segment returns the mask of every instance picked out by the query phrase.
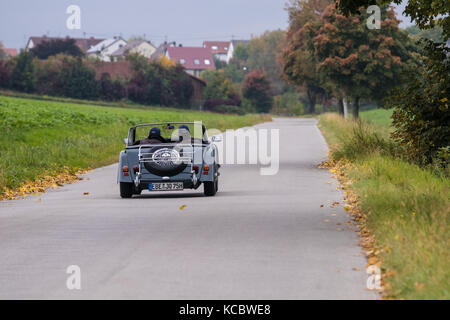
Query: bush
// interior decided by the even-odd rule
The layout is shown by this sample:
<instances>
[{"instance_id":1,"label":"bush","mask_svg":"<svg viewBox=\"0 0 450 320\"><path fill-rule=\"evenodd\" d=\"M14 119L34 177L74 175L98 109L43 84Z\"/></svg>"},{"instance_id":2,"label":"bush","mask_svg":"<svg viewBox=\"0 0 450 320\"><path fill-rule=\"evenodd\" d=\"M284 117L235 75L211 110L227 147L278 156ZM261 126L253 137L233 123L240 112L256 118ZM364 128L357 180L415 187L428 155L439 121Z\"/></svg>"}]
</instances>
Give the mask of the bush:
<instances>
[{"instance_id":1,"label":"bush","mask_svg":"<svg viewBox=\"0 0 450 320\"><path fill-rule=\"evenodd\" d=\"M210 100L206 100L204 104L204 109L207 110L212 110L218 106L238 106L240 102L241 101L237 101L234 99L208 99Z\"/></svg>"},{"instance_id":2,"label":"bush","mask_svg":"<svg viewBox=\"0 0 450 320\"><path fill-rule=\"evenodd\" d=\"M395 108L392 116L395 129L392 135L394 140L403 146L404 153L408 159L422 165L427 165L433 163L441 149L450 146L450 132L449 125L450 121L449 106L450 81L447 80L450 73L450 64L448 48L443 48L429 41L426 41L425 51L428 56L426 56L419 71L408 75L408 81L406 87L401 87L393 91L387 101L387 106Z\"/></svg>"},{"instance_id":3,"label":"bush","mask_svg":"<svg viewBox=\"0 0 450 320\"><path fill-rule=\"evenodd\" d=\"M13 59L13 63L14 65L11 76L11 88L20 91L29 92L33 92L35 85L34 69L32 61L33 61L33 57L30 52L22 51L18 56Z\"/></svg>"},{"instance_id":4,"label":"bush","mask_svg":"<svg viewBox=\"0 0 450 320\"><path fill-rule=\"evenodd\" d=\"M298 94L294 92L286 92L281 95L275 97L274 100L274 106L273 104L272 112L276 114L290 116L298 116L303 114L304 110L302 102L301 102Z\"/></svg>"},{"instance_id":5,"label":"bush","mask_svg":"<svg viewBox=\"0 0 450 320\"><path fill-rule=\"evenodd\" d=\"M76 57L80 57L84 55L83 51L75 44L75 39L54 39L47 41L42 42L31 50L32 54L40 59L47 59L48 57L56 55L61 53L72 56Z\"/></svg>"},{"instance_id":6,"label":"bush","mask_svg":"<svg viewBox=\"0 0 450 320\"><path fill-rule=\"evenodd\" d=\"M331 141L333 146L331 155L333 160L340 160L344 159L352 161L367 156L372 156L376 154L382 155L395 156L397 153L396 144L390 140L387 134L376 126L368 123L363 120L346 120L336 114L327 113L320 116L320 122L322 127L326 127L328 131L333 131L336 137L335 141Z\"/></svg>"},{"instance_id":7,"label":"bush","mask_svg":"<svg viewBox=\"0 0 450 320\"><path fill-rule=\"evenodd\" d=\"M188 107L194 90L192 80L189 75L185 72L183 67L179 65L174 66L170 65L164 65L159 61L154 61L150 62L134 56L131 61L134 72L133 76L130 81L128 87L128 93L129 99L138 103L146 104L169 105L183 107Z\"/></svg>"},{"instance_id":8,"label":"bush","mask_svg":"<svg viewBox=\"0 0 450 320\"><path fill-rule=\"evenodd\" d=\"M97 83L95 79L95 72L84 64L82 58L75 58L68 56L64 56L62 60L62 67L55 80L55 89L57 94L63 96L72 98L85 99L98 98L98 92Z\"/></svg>"},{"instance_id":9,"label":"bush","mask_svg":"<svg viewBox=\"0 0 450 320\"><path fill-rule=\"evenodd\" d=\"M8 65L5 60L0 60L0 88L8 88L9 86L11 74L11 71Z\"/></svg>"},{"instance_id":10,"label":"bush","mask_svg":"<svg viewBox=\"0 0 450 320\"><path fill-rule=\"evenodd\" d=\"M246 113L242 108L238 106L228 105L218 105L211 109L210 111L218 113L228 114L232 114L245 115Z\"/></svg>"},{"instance_id":11,"label":"bush","mask_svg":"<svg viewBox=\"0 0 450 320\"><path fill-rule=\"evenodd\" d=\"M127 93L125 88L122 83L118 80L112 80L108 73L103 73L99 81L98 80L99 95L102 100L111 101L116 101L125 98Z\"/></svg>"},{"instance_id":12,"label":"bush","mask_svg":"<svg viewBox=\"0 0 450 320\"><path fill-rule=\"evenodd\" d=\"M236 91L233 84L232 80L227 77L226 76L223 70L215 71L217 70L208 70L203 72L202 73L202 78L208 83L204 91L203 96L205 100L218 99L228 100L231 99L235 101L234 104L239 106L241 102L239 95Z\"/></svg>"},{"instance_id":13,"label":"bush","mask_svg":"<svg viewBox=\"0 0 450 320\"><path fill-rule=\"evenodd\" d=\"M243 85L243 95L246 99L250 100L252 105L256 108L256 111L263 113L269 112L272 107L273 103L273 97L271 89L270 83L265 74L265 73L260 70L255 70L247 75L245 78L245 81Z\"/></svg>"}]
</instances>

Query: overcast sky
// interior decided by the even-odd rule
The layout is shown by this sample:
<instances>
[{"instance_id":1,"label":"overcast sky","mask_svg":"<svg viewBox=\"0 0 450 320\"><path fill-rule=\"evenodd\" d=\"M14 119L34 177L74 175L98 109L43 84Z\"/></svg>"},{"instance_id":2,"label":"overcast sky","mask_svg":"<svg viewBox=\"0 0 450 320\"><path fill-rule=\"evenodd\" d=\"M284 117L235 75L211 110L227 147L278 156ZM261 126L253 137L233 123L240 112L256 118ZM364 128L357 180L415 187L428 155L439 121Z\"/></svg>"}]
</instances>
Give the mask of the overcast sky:
<instances>
[{"instance_id":1,"label":"overcast sky","mask_svg":"<svg viewBox=\"0 0 450 320\"><path fill-rule=\"evenodd\" d=\"M141 0L41 0L37 1L23 0L0 0L0 39L5 47L16 48L24 47L29 36L40 36L44 34L55 36L87 37L91 36L104 38L120 35L126 38L134 35L145 36L157 45L166 39L187 45L201 45L203 40L230 40L233 35L235 39L245 39L262 33L266 30L283 29L287 28L287 14L284 8L287 1L283 0ZM81 8L81 30L69 30L66 26L66 21L69 16L66 12L67 7L72 4L77 5ZM399 16L402 21L409 19Z\"/></svg>"}]
</instances>

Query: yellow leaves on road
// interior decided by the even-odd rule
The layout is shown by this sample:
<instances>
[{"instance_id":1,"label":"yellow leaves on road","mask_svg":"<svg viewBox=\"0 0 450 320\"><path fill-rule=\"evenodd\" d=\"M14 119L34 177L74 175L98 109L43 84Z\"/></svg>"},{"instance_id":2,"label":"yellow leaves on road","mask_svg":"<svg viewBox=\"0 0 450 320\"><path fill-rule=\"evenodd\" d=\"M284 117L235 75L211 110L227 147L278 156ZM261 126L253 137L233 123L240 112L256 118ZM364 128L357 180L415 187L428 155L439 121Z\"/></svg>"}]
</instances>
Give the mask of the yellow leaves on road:
<instances>
[{"instance_id":1,"label":"yellow leaves on road","mask_svg":"<svg viewBox=\"0 0 450 320\"><path fill-rule=\"evenodd\" d=\"M182 210L187 206L184 204L180 206L179 209Z\"/></svg>"},{"instance_id":2,"label":"yellow leaves on road","mask_svg":"<svg viewBox=\"0 0 450 320\"><path fill-rule=\"evenodd\" d=\"M344 161L336 162L332 160L320 164L318 168L326 168L333 174L332 178L336 178L345 194L344 199L346 203L343 210L347 211L352 218L357 229L356 231L359 235L360 239L359 245L362 247L367 258L367 266L376 265L379 267L381 263L379 256L382 251L388 252L392 249L389 247L382 248L377 248L375 244L375 238L371 233L367 225L367 218L365 213L361 212L360 207L360 198L352 189L352 182L345 174L346 170L352 166L352 164ZM382 280L382 287L386 290L390 290ZM354 225L350 220L345 223L350 226ZM386 275L382 274L382 278ZM390 276L394 276L394 274L390 274ZM336 189L340 189L338 186Z\"/></svg>"},{"instance_id":3,"label":"yellow leaves on road","mask_svg":"<svg viewBox=\"0 0 450 320\"><path fill-rule=\"evenodd\" d=\"M89 195L89 192L84 192L83 195Z\"/></svg>"},{"instance_id":4,"label":"yellow leaves on road","mask_svg":"<svg viewBox=\"0 0 450 320\"><path fill-rule=\"evenodd\" d=\"M82 180L78 175L86 172L88 170L79 170L74 173L69 167L63 167L58 175L44 175L40 177L34 181L28 181L23 184L18 188L14 189L7 189L2 193L0 195L0 200L11 200L20 198L28 195L37 194L41 194L50 188L56 188L65 184L70 184L77 181Z\"/></svg>"}]
</instances>

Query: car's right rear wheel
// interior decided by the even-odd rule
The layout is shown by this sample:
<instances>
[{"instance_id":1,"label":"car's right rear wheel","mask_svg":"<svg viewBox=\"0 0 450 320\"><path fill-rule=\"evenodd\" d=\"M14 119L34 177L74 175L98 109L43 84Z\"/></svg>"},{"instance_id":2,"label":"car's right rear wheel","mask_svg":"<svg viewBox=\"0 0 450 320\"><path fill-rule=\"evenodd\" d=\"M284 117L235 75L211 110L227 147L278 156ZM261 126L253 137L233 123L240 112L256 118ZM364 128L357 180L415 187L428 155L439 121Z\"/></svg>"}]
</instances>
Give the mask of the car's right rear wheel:
<instances>
[{"instance_id":1,"label":"car's right rear wheel","mask_svg":"<svg viewBox=\"0 0 450 320\"><path fill-rule=\"evenodd\" d=\"M120 182L120 194L121 198L131 198L133 194L134 188L133 183Z\"/></svg>"},{"instance_id":2,"label":"car's right rear wheel","mask_svg":"<svg viewBox=\"0 0 450 320\"><path fill-rule=\"evenodd\" d=\"M211 182L204 182L204 195L207 196L213 196L217 193L218 189L218 178L216 178L215 181Z\"/></svg>"}]
</instances>

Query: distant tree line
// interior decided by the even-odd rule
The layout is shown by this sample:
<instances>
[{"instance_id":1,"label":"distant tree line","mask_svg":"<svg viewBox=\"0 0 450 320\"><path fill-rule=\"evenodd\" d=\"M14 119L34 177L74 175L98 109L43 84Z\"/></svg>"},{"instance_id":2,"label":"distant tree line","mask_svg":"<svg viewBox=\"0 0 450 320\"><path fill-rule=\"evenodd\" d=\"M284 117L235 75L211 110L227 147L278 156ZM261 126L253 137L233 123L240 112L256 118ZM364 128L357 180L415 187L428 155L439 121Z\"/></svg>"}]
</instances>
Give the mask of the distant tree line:
<instances>
[{"instance_id":1,"label":"distant tree line","mask_svg":"<svg viewBox=\"0 0 450 320\"><path fill-rule=\"evenodd\" d=\"M130 54L129 59L133 74L127 79L112 79L109 73L104 73L97 81L95 71L90 66L86 58L81 57L78 51L74 49L74 43L67 41L53 42L54 46L45 45L36 47L36 50L23 51L17 56L8 60L0 60L0 88L10 89L23 92L82 99L99 99L109 101L115 101L125 99L141 104L183 107L189 107L193 91L192 79L184 72L184 68L180 65L168 64L161 61L150 61L140 56Z\"/></svg>"}]
</instances>

